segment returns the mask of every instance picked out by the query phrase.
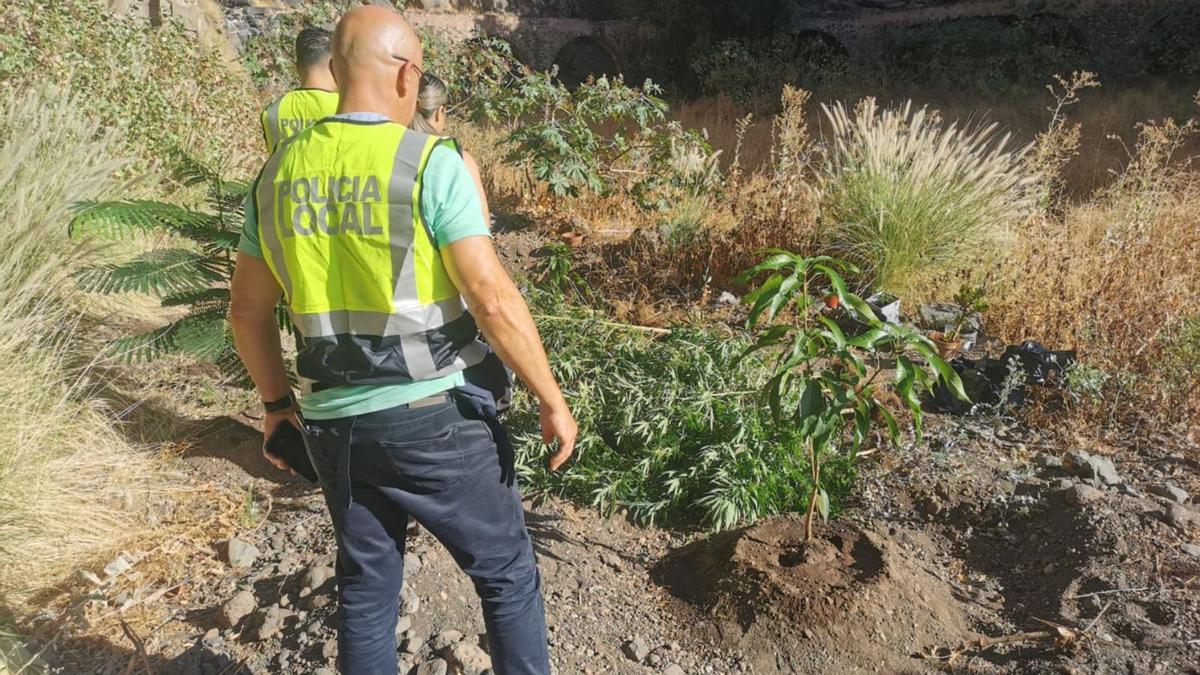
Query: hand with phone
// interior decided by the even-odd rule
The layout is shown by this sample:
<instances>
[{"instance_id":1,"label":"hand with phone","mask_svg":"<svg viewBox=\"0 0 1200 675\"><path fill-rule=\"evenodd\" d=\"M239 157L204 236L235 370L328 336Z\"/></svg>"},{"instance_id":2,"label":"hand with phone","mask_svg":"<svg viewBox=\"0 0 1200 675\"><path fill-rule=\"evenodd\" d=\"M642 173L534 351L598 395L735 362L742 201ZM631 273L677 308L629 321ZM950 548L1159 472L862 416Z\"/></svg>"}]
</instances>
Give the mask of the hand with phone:
<instances>
[{"instance_id":1,"label":"hand with phone","mask_svg":"<svg viewBox=\"0 0 1200 675\"><path fill-rule=\"evenodd\" d=\"M279 469L295 474L295 472L282 457L272 453L270 449L272 445L271 440L279 431L281 424L289 424L299 431L303 428L295 408L283 411L266 413L263 426L263 454L266 459Z\"/></svg>"},{"instance_id":2,"label":"hand with phone","mask_svg":"<svg viewBox=\"0 0 1200 675\"><path fill-rule=\"evenodd\" d=\"M319 480L308 454L302 418L293 410L268 413L264 426L264 441L263 454L273 465L294 475L300 475L314 483Z\"/></svg>"}]
</instances>

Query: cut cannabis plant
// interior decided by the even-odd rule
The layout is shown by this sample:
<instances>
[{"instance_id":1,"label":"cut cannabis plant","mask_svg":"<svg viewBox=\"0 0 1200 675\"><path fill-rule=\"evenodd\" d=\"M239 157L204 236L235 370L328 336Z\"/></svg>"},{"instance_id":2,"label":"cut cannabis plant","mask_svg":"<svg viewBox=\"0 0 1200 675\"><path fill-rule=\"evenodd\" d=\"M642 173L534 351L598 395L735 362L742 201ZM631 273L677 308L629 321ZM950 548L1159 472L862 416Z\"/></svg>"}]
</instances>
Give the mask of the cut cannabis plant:
<instances>
[{"instance_id":1,"label":"cut cannabis plant","mask_svg":"<svg viewBox=\"0 0 1200 675\"><path fill-rule=\"evenodd\" d=\"M185 315L159 328L114 340L109 349L124 361L147 361L174 354L183 354L215 364L234 380L244 383L245 373L236 354L228 321L230 295L228 287L243 219L243 205L249 186L247 182L225 180L218 171L186 158L178 170L180 180L187 186L204 185L207 189L206 210L197 210L174 204L154 201L126 200L78 203L71 227L73 235L88 235L115 240L128 240L141 233L165 233L173 237L171 247L150 250L122 263L93 266L83 270L78 279L83 290L107 294L141 292L159 296L163 307L187 307ZM279 313L281 328L287 324L284 313Z\"/></svg>"},{"instance_id":2,"label":"cut cannabis plant","mask_svg":"<svg viewBox=\"0 0 1200 675\"><path fill-rule=\"evenodd\" d=\"M763 262L746 271L739 279L743 284L767 272L770 276L744 298L752 306L747 323L757 338L746 354L766 350L774 351L773 373L762 389L776 423L792 425L798 445L794 454L807 453L810 466L805 540L811 541L814 513L829 517L829 497L820 468L829 456L854 457L870 436L876 421L883 421L890 443L899 443L900 427L881 399L881 375L894 368L893 390L913 418L915 432L920 438L922 417L920 394L930 389L940 377L959 398L966 399L958 374L937 354L935 344L911 328L880 320L864 300L848 290L842 275L857 272L851 264L826 256L807 258L785 251L773 249ZM821 298L833 294L847 319L864 330L850 337L829 314L829 305Z\"/></svg>"}]
</instances>

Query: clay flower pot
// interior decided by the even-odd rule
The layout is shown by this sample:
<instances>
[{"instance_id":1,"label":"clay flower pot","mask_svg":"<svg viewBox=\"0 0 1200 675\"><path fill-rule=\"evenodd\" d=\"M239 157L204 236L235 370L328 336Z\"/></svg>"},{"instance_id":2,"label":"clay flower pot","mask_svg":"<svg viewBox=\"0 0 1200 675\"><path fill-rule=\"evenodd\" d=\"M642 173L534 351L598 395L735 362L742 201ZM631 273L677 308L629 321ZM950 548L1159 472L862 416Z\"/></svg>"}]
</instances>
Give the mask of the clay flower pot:
<instances>
[{"instance_id":1,"label":"clay flower pot","mask_svg":"<svg viewBox=\"0 0 1200 675\"><path fill-rule=\"evenodd\" d=\"M953 358L959 351L962 344L962 340L957 338L953 339L949 339L947 335L941 332L932 332L928 336L934 343L941 358L947 360Z\"/></svg>"}]
</instances>

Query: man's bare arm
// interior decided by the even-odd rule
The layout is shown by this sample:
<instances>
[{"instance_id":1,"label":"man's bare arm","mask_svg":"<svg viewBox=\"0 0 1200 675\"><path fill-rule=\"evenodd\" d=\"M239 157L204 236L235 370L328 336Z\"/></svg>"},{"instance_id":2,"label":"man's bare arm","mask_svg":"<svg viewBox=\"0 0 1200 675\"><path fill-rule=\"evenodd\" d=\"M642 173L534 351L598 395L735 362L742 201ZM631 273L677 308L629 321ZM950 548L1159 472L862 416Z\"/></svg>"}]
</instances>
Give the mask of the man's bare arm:
<instances>
[{"instance_id":1,"label":"man's bare arm","mask_svg":"<svg viewBox=\"0 0 1200 675\"><path fill-rule=\"evenodd\" d=\"M540 411L544 442L548 444L557 439L560 443L558 452L550 458L550 468L556 471L572 454L577 434L577 426L550 368L539 334L524 299L502 266L488 236L475 236L461 239L443 248L442 256L453 282L461 293L480 328L500 357L537 397L541 405Z\"/></svg>"},{"instance_id":2,"label":"man's bare arm","mask_svg":"<svg viewBox=\"0 0 1200 675\"><path fill-rule=\"evenodd\" d=\"M231 322L238 353L264 401L275 401L288 396L292 391L283 361L279 330L275 316L275 308L283 292L263 259L238 252L231 286ZM298 425L294 409L277 413L268 413L264 422L264 440L270 437L277 425L285 420ZM287 470L287 465L264 450L264 454L279 468Z\"/></svg>"},{"instance_id":3,"label":"man's bare arm","mask_svg":"<svg viewBox=\"0 0 1200 675\"><path fill-rule=\"evenodd\" d=\"M491 216L485 189L484 188L480 169L476 161L470 153L463 151L462 158L473 181L477 189L483 211L484 221L490 229L491 225Z\"/></svg>"}]
</instances>

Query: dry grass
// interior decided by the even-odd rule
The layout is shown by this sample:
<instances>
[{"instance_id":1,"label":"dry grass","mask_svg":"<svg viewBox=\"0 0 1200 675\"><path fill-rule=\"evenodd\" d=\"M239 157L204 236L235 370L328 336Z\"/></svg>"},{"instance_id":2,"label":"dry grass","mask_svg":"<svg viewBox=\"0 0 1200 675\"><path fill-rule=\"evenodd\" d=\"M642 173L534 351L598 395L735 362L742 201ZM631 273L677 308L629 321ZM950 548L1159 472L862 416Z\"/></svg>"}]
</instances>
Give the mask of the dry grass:
<instances>
[{"instance_id":1,"label":"dry grass","mask_svg":"<svg viewBox=\"0 0 1200 675\"><path fill-rule=\"evenodd\" d=\"M1127 165L1112 184L1089 201L1067 206L1060 215L1050 211L1018 231L1017 245L993 294L995 298L987 320L1007 339L1033 338L1060 347L1078 347L1083 362L1100 370L1106 381L1105 400L1098 402L1106 413L1147 412L1178 420L1194 419L1200 412L1200 393L1193 384L1200 375L1200 349L1176 345L1178 333L1200 316L1200 181L1180 152L1194 140L1196 124L1167 122L1144 125ZM1178 354L1177 358L1163 359L1165 353Z\"/></svg>"},{"instance_id":2,"label":"dry grass","mask_svg":"<svg viewBox=\"0 0 1200 675\"><path fill-rule=\"evenodd\" d=\"M1200 335L1200 181L1190 160L1200 147L1194 125L1143 121L1179 111L1179 93L1160 83L1113 89L1100 88L1088 73L1060 79L1039 98L982 104L945 97L937 115L963 129L989 128L1013 135L1009 148L1030 145L1029 154L997 153L1004 162L1004 190L993 190L989 214L970 237L955 234L948 243L958 252L953 267L974 266L966 275L985 282L991 305L988 330L1009 341L1036 339L1055 348L1077 348L1085 365L1102 374L1101 408L1110 415L1119 407L1148 410L1160 418L1200 415L1200 346L1193 351L1188 336ZM810 253L834 253L819 224L838 219L836 194L819 174L836 150L837 124L821 117L805 92L788 90L775 110L749 109L720 97L681 104L673 116L688 126L706 128L711 144L721 152L725 187L700 198L681 195L663 212L640 212L620 197L552 200L517 171L503 166L496 132L467 127L460 134L481 159L496 210L522 211L544 232L583 231L593 244L576 258L588 279L621 317L652 325L690 317L731 285L731 278L753 262L759 249L774 246ZM949 300L957 289L952 270L930 271L940 260L924 251L911 252L900 286L909 305L925 299ZM915 218L917 225L937 234L962 210L955 207ZM983 140L960 132L925 145L968 151ZM980 166L967 162L965 169L942 172L947 184ZM907 184L895 183L904 198L922 204ZM894 242L883 242L882 256L896 254ZM999 239L1006 245L985 247L980 243Z\"/></svg>"},{"instance_id":3,"label":"dry grass","mask_svg":"<svg viewBox=\"0 0 1200 675\"><path fill-rule=\"evenodd\" d=\"M0 592L10 603L57 582L83 565L107 555L137 533L149 497L158 489L160 465L156 458L131 447L114 428L102 408L90 397L85 355L73 330L78 314L72 306L72 274L94 251L67 238L68 207L72 200L100 195L113 187L113 176L125 163L112 159L119 140L78 113L78 101L56 94L25 93L5 96L0 115L0 209L19 226L0 229L0 326L0 418L0 506Z\"/></svg>"}]
</instances>

